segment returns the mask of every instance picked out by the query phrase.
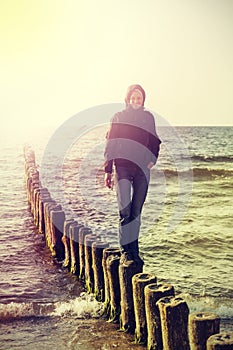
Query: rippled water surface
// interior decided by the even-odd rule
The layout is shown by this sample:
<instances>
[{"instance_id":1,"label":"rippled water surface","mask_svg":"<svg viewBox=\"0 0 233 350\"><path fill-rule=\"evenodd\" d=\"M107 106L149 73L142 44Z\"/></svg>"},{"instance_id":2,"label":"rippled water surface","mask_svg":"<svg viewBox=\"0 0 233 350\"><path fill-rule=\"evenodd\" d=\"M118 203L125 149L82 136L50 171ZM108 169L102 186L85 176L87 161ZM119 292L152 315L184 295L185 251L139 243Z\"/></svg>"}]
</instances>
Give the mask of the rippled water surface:
<instances>
[{"instance_id":1,"label":"rippled water surface","mask_svg":"<svg viewBox=\"0 0 233 350\"><path fill-rule=\"evenodd\" d=\"M233 188L233 127L187 127L176 129L177 135L162 128L158 130L163 142L160 157L156 168L151 171L151 180L149 192L143 211L140 248L145 264L144 271L155 273L159 281L165 281L173 284L178 293L182 293L192 311L214 311L222 317L222 328L233 330L233 309L232 305L233 291L232 214ZM52 259L46 246L43 235L37 232L28 206L25 189L23 149L23 143L1 144L0 163L0 207L1 224L0 245L0 267L1 271L0 292L0 349L52 349L59 343L59 349L109 349L113 346L123 349L130 349L130 338L116 331L116 325L110 325L99 318L102 306L94 298L84 293L82 284ZM67 217L89 225L93 231L106 237L112 246L117 243L118 218L115 191L108 191L103 187L102 176L104 137L106 131L103 127L88 133L71 146L62 164L62 171L56 168L58 163L50 163L47 179L52 194L64 207ZM44 145L37 142L35 148L39 169L41 172ZM57 192L56 182L61 180L61 186Z\"/></svg>"}]
</instances>

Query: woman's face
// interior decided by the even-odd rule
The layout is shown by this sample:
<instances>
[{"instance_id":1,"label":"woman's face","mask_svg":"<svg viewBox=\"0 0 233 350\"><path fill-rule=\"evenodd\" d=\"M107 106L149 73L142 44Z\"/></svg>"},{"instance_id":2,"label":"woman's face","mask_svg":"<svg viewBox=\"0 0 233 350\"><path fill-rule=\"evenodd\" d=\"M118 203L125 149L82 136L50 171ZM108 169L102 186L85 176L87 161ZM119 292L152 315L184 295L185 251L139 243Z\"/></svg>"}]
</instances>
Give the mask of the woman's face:
<instances>
[{"instance_id":1,"label":"woman's face","mask_svg":"<svg viewBox=\"0 0 233 350\"><path fill-rule=\"evenodd\" d=\"M129 101L133 108L136 109L137 109L143 105L143 98L142 93L138 90L134 90L130 97L130 101Z\"/></svg>"}]
</instances>

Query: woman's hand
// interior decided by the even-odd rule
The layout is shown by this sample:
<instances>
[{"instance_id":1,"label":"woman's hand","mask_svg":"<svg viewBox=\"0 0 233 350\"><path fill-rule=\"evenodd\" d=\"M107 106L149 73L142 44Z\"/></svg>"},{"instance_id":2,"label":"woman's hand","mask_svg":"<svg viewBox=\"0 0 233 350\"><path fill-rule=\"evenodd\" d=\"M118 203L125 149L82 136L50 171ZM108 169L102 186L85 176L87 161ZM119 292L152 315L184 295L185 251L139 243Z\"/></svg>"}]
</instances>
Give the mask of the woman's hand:
<instances>
[{"instance_id":1,"label":"woman's hand","mask_svg":"<svg viewBox=\"0 0 233 350\"><path fill-rule=\"evenodd\" d=\"M109 188L110 189L114 188L113 187L112 180L112 174L110 173L105 173L104 182L105 182L105 186Z\"/></svg>"},{"instance_id":2,"label":"woman's hand","mask_svg":"<svg viewBox=\"0 0 233 350\"><path fill-rule=\"evenodd\" d=\"M155 165L153 164L155 163L151 162L147 165L148 169L150 169Z\"/></svg>"}]
</instances>

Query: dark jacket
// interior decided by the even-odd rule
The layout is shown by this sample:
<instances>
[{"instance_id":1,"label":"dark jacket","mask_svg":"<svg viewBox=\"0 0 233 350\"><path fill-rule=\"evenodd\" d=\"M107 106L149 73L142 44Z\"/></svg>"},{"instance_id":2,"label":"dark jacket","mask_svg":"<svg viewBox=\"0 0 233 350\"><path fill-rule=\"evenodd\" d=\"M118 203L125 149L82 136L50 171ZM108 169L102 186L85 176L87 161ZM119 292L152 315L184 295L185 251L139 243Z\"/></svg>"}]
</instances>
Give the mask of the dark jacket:
<instances>
[{"instance_id":1,"label":"dark jacket","mask_svg":"<svg viewBox=\"0 0 233 350\"><path fill-rule=\"evenodd\" d=\"M112 171L113 161L116 166L129 166L133 163L138 165L141 168L146 168L150 162L156 163L158 156L161 142L157 135L155 125L154 117L150 112L145 110L143 106L138 109L134 109L129 104L126 109L115 114L111 121L110 129L107 134L107 139L105 151L105 172L111 173Z\"/></svg>"}]
</instances>

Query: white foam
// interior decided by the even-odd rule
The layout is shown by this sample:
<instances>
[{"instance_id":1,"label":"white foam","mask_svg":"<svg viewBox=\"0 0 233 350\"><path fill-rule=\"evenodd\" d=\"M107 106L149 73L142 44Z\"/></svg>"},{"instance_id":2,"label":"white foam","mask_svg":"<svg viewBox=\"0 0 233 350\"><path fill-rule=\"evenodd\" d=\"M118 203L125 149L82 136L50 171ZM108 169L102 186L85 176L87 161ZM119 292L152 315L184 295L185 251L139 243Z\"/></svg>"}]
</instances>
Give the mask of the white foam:
<instances>
[{"instance_id":1,"label":"white foam","mask_svg":"<svg viewBox=\"0 0 233 350\"><path fill-rule=\"evenodd\" d=\"M12 302L8 304L0 304L0 320L5 320L21 318L27 317L50 316L73 316L77 318L97 318L102 314L104 305L95 299L94 295L85 293L81 293L80 296L67 302L45 303L30 302L26 303L18 303Z\"/></svg>"},{"instance_id":2,"label":"white foam","mask_svg":"<svg viewBox=\"0 0 233 350\"><path fill-rule=\"evenodd\" d=\"M54 316L69 316L73 315L77 318L96 318L100 316L102 314L104 305L96 300L93 294L88 294L84 292L80 296L75 299L68 302L59 302L55 304L55 308L54 311L49 315Z\"/></svg>"}]
</instances>

